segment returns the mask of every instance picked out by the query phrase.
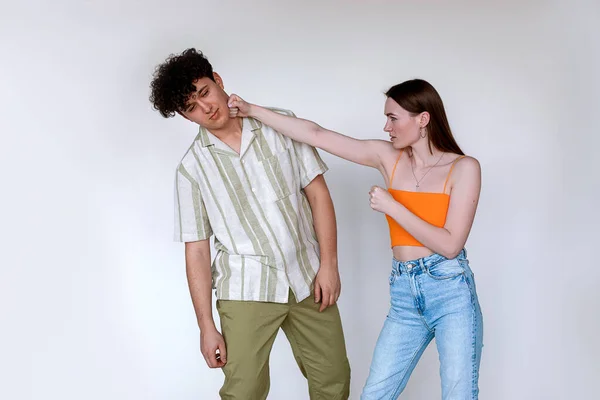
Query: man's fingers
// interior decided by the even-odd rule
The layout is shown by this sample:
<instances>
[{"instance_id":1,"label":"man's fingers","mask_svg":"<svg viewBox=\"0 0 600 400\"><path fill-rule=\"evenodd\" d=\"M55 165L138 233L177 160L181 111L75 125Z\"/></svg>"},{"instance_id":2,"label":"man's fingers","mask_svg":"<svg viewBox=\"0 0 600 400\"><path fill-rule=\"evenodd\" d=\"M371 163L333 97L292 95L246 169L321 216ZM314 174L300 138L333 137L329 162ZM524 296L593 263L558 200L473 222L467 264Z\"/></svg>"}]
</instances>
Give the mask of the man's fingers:
<instances>
[{"instance_id":1,"label":"man's fingers","mask_svg":"<svg viewBox=\"0 0 600 400\"><path fill-rule=\"evenodd\" d=\"M216 348L202 353L203 356L209 368L219 368L224 366L227 361L226 357L227 355L225 343L222 342L217 344Z\"/></svg>"},{"instance_id":2,"label":"man's fingers","mask_svg":"<svg viewBox=\"0 0 600 400\"><path fill-rule=\"evenodd\" d=\"M219 352L215 356L215 362L216 360L215 367L216 368L222 368L225 364L225 363L222 358Z\"/></svg>"},{"instance_id":3,"label":"man's fingers","mask_svg":"<svg viewBox=\"0 0 600 400\"><path fill-rule=\"evenodd\" d=\"M216 354L213 354L209 353L205 355L204 356L205 360L209 368L215 368L216 366L217 361L216 358Z\"/></svg>"},{"instance_id":4,"label":"man's fingers","mask_svg":"<svg viewBox=\"0 0 600 400\"><path fill-rule=\"evenodd\" d=\"M227 354L226 347L224 342L220 342L218 347L219 351L220 358L223 365L226 364L227 360Z\"/></svg>"},{"instance_id":5,"label":"man's fingers","mask_svg":"<svg viewBox=\"0 0 600 400\"><path fill-rule=\"evenodd\" d=\"M315 294L315 303L319 303L321 299L321 288L318 282L319 281L315 282L315 290L314 288Z\"/></svg>"},{"instance_id":6,"label":"man's fingers","mask_svg":"<svg viewBox=\"0 0 600 400\"><path fill-rule=\"evenodd\" d=\"M323 291L322 300L320 308L320 313L330 305L330 294L324 290Z\"/></svg>"},{"instance_id":7,"label":"man's fingers","mask_svg":"<svg viewBox=\"0 0 600 400\"><path fill-rule=\"evenodd\" d=\"M329 307L330 303L329 305L329 300L324 299L322 302L320 309L320 312L324 311L327 307Z\"/></svg>"},{"instance_id":8,"label":"man's fingers","mask_svg":"<svg viewBox=\"0 0 600 400\"><path fill-rule=\"evenodd\" d=\"M212 368L217 368L219 364L219 359L217 358L218 356L216 352L214 352L214 353L210 355L211 367Z\"/></svg>"}]
</instances>

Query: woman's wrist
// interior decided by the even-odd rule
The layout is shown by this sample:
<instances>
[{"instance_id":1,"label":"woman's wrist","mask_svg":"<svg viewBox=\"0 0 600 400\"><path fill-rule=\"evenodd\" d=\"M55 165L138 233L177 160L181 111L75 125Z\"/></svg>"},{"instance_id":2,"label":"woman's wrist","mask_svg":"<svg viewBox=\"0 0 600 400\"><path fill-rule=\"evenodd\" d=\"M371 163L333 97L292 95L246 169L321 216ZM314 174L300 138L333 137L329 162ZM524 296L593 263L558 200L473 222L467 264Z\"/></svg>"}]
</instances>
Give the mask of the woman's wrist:
<instances>
[{"instance_id":1,"label":"woman's wrist","mask_svg":"<svg viewBox=\"0 0 600 400\"><path fill-rule=\"evenodd\" d=\"M250 103L249 102L249 107L248 116L256 119L260 119L259 116L261 108L260 106Z\"/></svg>"}]
</instances>

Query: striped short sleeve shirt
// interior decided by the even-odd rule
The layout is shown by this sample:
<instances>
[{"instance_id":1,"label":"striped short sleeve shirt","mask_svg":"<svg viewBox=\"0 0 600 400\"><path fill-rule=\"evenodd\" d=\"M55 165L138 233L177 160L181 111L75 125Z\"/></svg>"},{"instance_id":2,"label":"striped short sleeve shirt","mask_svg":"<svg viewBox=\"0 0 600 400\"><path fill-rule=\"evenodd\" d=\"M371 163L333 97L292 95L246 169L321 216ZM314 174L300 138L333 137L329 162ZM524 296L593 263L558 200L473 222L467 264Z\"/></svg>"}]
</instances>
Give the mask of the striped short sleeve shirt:
<instances>
[{"instance_id":1,"label":"striped short sleeve shirt","mask_svg":"<svg viewBox=\"0 0 600 400\"><path fill-rule=\"evenodd\" d=\"M214 235L216 254L212 266L213 287L216 291L217 299L273 302L286 303L290 287L299 302L310 295L313 281L320 264L319 249L310 206L303 190L313 179L328 169L314 147L291 140L253 118L243 118L241 146L239 154L202 127L198 135L177 168L175 187L175 240L183 242L205 240ZM290 111L273 109L278 112L294 116Z\"/></svg>"}]
</instances>

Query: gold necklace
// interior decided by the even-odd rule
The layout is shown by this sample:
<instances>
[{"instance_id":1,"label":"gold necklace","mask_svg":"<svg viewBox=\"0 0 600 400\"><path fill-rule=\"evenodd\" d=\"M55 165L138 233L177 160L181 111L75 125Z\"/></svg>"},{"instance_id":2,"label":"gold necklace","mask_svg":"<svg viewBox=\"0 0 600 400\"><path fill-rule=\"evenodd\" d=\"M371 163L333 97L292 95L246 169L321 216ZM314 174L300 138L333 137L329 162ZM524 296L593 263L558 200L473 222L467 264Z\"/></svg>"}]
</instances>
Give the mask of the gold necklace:
<instances>
[{"instance_id":1,"label":"gold necklace","mask_svg":"<svg viewBox=\"0 0 600 400\"><path fill-rule=\"evenodd\" d=\"M436 163L428 169L426 173L420 178L422 179L417 180L415 173L413 159L414 161L414 156L412 157L411 164L411 168L413 176L416 182L415 189L415 191L419 191L420 183L431 170L434 167L440 162L445 153L443 152L442 154Z\"/></svg>"}]
</instances>

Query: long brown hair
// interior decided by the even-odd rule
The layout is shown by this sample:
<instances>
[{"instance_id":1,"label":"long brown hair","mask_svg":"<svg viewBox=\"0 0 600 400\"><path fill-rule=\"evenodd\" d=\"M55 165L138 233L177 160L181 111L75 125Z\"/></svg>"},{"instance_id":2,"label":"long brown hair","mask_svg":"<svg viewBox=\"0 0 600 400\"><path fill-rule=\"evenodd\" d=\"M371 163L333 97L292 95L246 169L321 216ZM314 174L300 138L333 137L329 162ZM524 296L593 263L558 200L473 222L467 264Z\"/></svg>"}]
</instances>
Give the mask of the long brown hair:
<instances>
[{"instance_id":1,"label":"long brown hair","mask_svg":"<svg viewBox=\"0 0 600 400\"><path fill-rule=\"evenodd\" d=\"M455 153L460 155L464 155L454 138L451 130L449 124L441 97L434 87L425 80L417 79L413 79L396 85L392 87L385 93L388 98L392 98L397 103L405 110L415 115L427 111L430 115L430 119L427 126L429 150L432 152L432 145L437 149L441 151Z\"/></svg>"}]
</instances>

